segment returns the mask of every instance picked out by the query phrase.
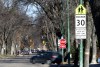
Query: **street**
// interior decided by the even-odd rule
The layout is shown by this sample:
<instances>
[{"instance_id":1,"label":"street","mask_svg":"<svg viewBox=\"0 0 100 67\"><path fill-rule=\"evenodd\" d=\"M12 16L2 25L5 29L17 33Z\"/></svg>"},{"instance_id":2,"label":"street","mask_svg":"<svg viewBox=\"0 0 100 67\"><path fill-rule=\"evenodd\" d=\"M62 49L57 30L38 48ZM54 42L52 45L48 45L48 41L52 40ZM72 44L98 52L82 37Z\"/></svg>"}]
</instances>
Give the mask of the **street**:
<instances>
[{"instance_id":1,"label":"street","mask_svg":"<svg viewBox=\"0 0 100 67\"><path fill-rule=\"evenodd\" d=\"M26 55L24 56L18 56L15 58L10 58L4 59L0 59L0 67L68 67L68 64L61 65L51 64L52 65L44 64L38 64L40 63L33 64L29 62L29 58L33 55ZM90 67L100 67L100 64L90 64ZM71 67L73 67L72 64Z\"/></svg>"},{"instance_id":2,"label":"street","mask_svg":"<svg viewBox=\"0 0 100 67\"><path fill-rule=\"evenodd\" d=\"M28 55L24 56L19 56L15 58L1 59L0 60L0 67L49 67L49 65L45 64L33 64L29 62L29 57L30 59L31 55Z\"/></svg>"},{"instance_id":3,"label":"street","mask_svg":"<svg viewBox=\"0 0 100 67\"><path fill-rule=\"evenodd\" d=\"M0 67L48 67L48 65L44 64L45 65L41 64L34 64L34 65L30 63L3 63L1 64L0 62Z\"/></svg>"}]
</instances>

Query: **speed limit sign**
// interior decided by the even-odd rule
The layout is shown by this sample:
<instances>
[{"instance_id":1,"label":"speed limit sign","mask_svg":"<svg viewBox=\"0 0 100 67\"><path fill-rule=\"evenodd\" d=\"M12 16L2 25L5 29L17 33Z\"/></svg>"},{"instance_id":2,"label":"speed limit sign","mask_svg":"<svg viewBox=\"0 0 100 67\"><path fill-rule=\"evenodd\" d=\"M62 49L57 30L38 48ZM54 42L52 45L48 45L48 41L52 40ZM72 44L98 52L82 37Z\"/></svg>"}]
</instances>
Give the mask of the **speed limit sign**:
<instances>
[{"instance_id":1,"label":"speed limit sign","mask_svg":"<svg viewBox=\"0 0 100 67\"><path fill-rule=\"evenodd\" d=\"M75 13L75 35L76 39L86 39L86 11L85 7L84 7L81 5L80 5L76 8Z\"/></svg>"},{"instance_id":2,"label":"speed limit sign","mask_svg":"<svg viewBox=\"0 0 100 67\"><path fill-rule=\"evenodd\" d=\"M83 28L86 27L86 15L76 15L75 18L75 27L79 28Z\"/></svg>"}]
</instances>

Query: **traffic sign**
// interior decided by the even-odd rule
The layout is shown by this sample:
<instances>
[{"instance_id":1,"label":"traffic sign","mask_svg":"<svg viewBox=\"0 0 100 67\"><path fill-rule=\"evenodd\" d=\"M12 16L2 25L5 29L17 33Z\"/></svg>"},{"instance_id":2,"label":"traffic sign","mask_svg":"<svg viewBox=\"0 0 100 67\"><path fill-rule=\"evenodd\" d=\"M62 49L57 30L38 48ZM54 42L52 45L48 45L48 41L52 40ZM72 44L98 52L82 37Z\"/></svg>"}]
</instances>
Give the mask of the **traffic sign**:
<instances>
[{"instance_id":1,"label":"traffic sign","mask_svg":"<svg viewBox=\"0 0 100 67\"><path fill-rule=\"evenodd\" d=\"M82 28L84 28L85 27L86 29L86 15L75 15L75 27Z\"/></svg>"},{"instance_id":2,"label":"traffic sign","mask_svg":"<svg viewBox=\"0 0 100 67\"><path fill-rule=\"evenodd\" d=\"M65 39L61 39L60 42L60 44L66 44L66 40Z\"/></svg>"},{"instance_id":3,"label":"traffic sign","mask_svg":"<svg viewBox=\"0 0 100 67\"><path fill-rule=\"evenodd\" d=\"M66 39L60 39L60 44L59 48L66 48L66 44L65 46L66 42Z\"/></svg>"},{"instance_id":4,"label":"traffic sign","mask_svg":"<svg viewBox=\"0 0 100 67\"><path fill-rule=\"evenodd\" d=\"M60 44L59 48L66 48L66 45L64 44Z\"/></svg>"},{"instance_id":5,"label":"traffic sign","mask_svg":"<svg viewBox=\"0 0 100 67\"><path fill-rule=\"evenodd\" d=\"M43 45L46 45L46 42L44 40L42 41Z\"/></svg>"},{"instance_id":6,"label":"traffic sign","mask_svg":"<svg viewBox=\"0 0 100 67\"><path fill-rule=\"evenodd\" d=\"M79 5L75 10L75 14L79 14L77 15L82 14L80 15L84 14L82 15L86 14L86 9L83 5Z\"/></svg>"},{"instance_id":7,"label":"traffic sign","mask_svg":"<svg viewBox=\"0 0 100 67\"><path fill-rule=\"evenodd\" d=\"M86 9L83 5L79 5L75 10L75 35L76 39L86 39Z\"/></svg>"}]
</instances>

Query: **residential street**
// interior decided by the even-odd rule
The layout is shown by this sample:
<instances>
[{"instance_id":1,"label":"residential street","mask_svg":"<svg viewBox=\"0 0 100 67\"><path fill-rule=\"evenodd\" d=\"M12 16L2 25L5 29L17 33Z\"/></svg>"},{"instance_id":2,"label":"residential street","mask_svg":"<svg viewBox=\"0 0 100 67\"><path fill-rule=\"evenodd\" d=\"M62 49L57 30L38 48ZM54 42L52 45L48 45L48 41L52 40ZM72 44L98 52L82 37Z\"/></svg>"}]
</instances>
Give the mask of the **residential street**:
<instances>
[{"instance_id":1,"label":"residential street","mask_svg":"<svg viewBox=\"0 0 100 67\"><path fill-rule=\"evenodd\" d=\"M61 65L51 64L52 65L44 64L37 64L39 63L34 64L30 63L29 60L29 58L33 55L27 55L25 56L19 56L15 58L1 59L0 60L0 67L68 67L68 64ZM100 67L100 64L91 64L90 67ZM70 66L73 67L73 65Z\"/></svg>"}]
</instances>

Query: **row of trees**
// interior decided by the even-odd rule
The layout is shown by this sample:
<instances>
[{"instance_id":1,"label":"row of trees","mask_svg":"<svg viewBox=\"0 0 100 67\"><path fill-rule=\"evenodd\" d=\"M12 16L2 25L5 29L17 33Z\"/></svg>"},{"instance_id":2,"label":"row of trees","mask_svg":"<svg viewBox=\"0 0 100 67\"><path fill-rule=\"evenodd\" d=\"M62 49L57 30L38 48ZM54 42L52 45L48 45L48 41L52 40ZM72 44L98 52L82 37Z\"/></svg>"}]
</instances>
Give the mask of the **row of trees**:
<instances>
[{"instance_id":1,"label":"row of trees","mask_svg":"<svg viewBox=\"0 0 100 67\"><path fill-rule=\"evenodd\" d=\"M69 11L70 19L70 24L71 28L70 26L71 33L70 31L71 37L71 46L72 46L74 41L76 42L74 32L75 32L74 30L75 22L74 24L75 9L79 4L79 0L74 0L76 1L70 0L67 4L67 0L26 0L28 1L21 0L24 1L26 3L32 3L37 4L41 7L41 11L43 11L42 15L43 14L45 15L44 19L45 18L45 21L43 18L42 22L43 20L45 28L44 31L46 36L52 47L53 48L55 49L55 45L57 48L57 44L56 40L60 37L62 36L67 39L67 18L68 18L67 16L68 12L66 11ZM100 7L98 3L99 3L99 0L83 0L84 2L84 4L87 10L87 38L88 39L84 40L84 58L85 56L84 63L84 67L89 67L89 61L90 56L92 57L92 63L96 63L97 50L97 46L95 46L99 43L97 39L97 38L100 39L98 33L99 35L99 31L98 24L99 20L96 18L99 18L99 14L98 10L99 12L98 8ZM68 3L69 5L69 9L67 9ZM90 48L92 48L92 52L90 52ZM76 48L77 48L77 46L73 47ZM76 45L78 44L77 42ZM49 23L48 21L49 19ZM91 55L89 54L93 54Z\"/></svg>"},{"instance_id":2,"label":"row of trees","mask_svg":"<svg viewBox=\"0 0 100 67\"><path fill-rule=\"evenodd\" d=\"M28 8L28 4L26 9L26 7L24 7L24 6L21 1L20 3L18 0L11 0L13 1L7 0L3 0L5 1L0 0L0 9L1 7L0 12L0 50L2 55L9 54L11 53L11 55L16 55L16 51L19 51L25 47L26 47L30 48L28 47L34 48L34 42L35 38L33 39L34 36L36 36L40 35L40 33L37 34L36 32L38 31L39 32L38 29L36 29L37 18L36 20L33 20L35 18L30 17L27 15L26 14ZM34 21L34 23L32 22ZM39 37L38 38L39 40Z\"/></svg>"},{"instance_id":3,"label":"row of trees","mask_svg":"<svg viewBox=\"0 0 100 67\"><path fill-rule=\"evenodd\" d=\"M9 46L12 46L11 51L12 54L15 53L15 48L14 48L16 44L20 45L24 42L24 46L26 44L25 42L29 42L30 41L25 41L25 38L27 39L26 35L30 36L30 39L33 38L32 40L39 44L40 43L44 40L46 41L48 49L57 50L58 46L57 44L58 44L57 40L63 36L66 40L68 37L67 38L68 29L67 31L68 14L69 12L70 29L71 47L75 47L73 48L75 49L79 48L76 46L79 46L76 39L75 38L75 22L74 18L75 14L75 9L79 4L79 0L74 0L76 1L70 0L69 2L66 0L12 0L12 4L7 1L2 2L2 0L0 0L0 9L1 7L0 14L0 18L2 18L0 21L0 37L1 50L2 48L1 53L4 54L4 50L6 51L9 43ZM84 4L87 10L87 38L88 39L84 40L84 58L85 56L84 63L84 67L89 67L89 61L90 56L92 57L91 63L96 63L97 48L97 44L99 44L99 23L98 25L100 14L99 16L98 8L100 7L98 3L99 3L99 0L83 0L84 2ZM29 4L33 4L37 9L37 11L38 15L37 15L35 20L33 20L30 18L26 16L26 14L27 8L26 10L26 11L21 10L20 6L26 6L28 7ZM67 7L69 4L69 10ZM89 51L91 51L90 48L92 48L92 52ZM75 53L75 52L76 51L72 52ZM6 4L8 3L9 5ZM90 8L93 7L95 8ZM36 36L37 34L37 38ZM22 40L23 38L24 40ZM91 55L89 54L93 54Z\"/></svg>"}]
</instances>

